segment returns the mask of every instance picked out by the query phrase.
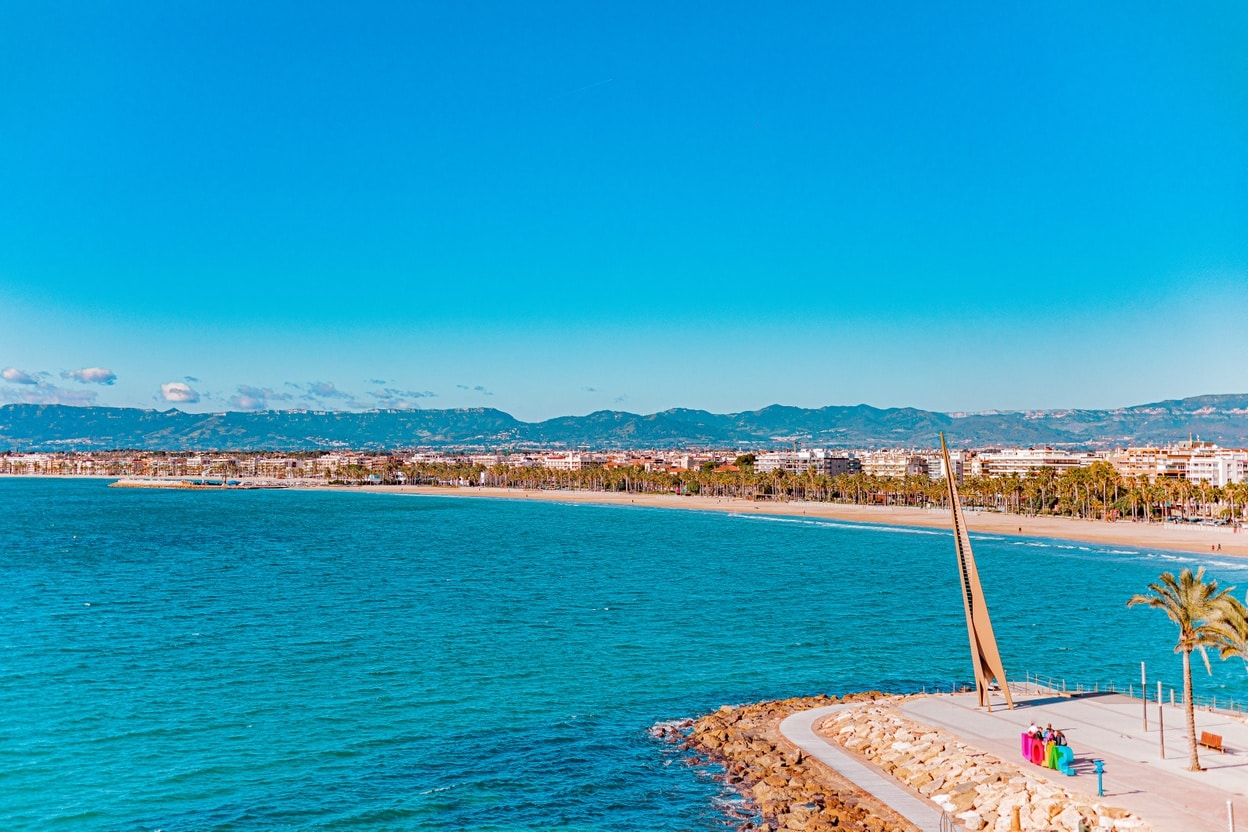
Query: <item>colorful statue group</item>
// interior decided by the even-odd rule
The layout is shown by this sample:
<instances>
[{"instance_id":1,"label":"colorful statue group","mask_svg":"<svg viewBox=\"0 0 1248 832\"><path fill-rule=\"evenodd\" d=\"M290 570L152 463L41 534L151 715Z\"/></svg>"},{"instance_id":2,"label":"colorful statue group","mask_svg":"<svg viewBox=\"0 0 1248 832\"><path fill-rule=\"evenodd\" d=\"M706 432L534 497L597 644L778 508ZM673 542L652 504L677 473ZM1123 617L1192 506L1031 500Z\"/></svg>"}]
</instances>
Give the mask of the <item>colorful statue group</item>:
<instances>
[{"instance_id":1,"label":"colorful statue group","mask_svg":"<svg viewBox=\"0 0 1248 832\"><path fill-rule=\"evenodd\" d=\"M1024 758L1035 764L1044 766L1071 776L1075 775L1073 751L1067 744L1064 734L1059 730L1055 731L1050 724L1043 731L1033 722L1027 731L1021 735L1022 751Z\"/></svg>"}]
</instances>

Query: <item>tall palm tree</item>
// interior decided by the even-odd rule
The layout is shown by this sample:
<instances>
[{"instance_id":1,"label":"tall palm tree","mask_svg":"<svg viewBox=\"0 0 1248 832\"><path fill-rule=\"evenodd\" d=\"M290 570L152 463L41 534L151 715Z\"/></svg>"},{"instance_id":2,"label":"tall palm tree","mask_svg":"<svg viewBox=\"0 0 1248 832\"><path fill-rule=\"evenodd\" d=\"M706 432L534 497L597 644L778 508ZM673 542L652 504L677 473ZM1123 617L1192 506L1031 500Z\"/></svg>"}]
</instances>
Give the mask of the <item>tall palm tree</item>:
<instances>
[{"instance_id":1,"label":"tall palm tree","mask_svg":"<svg viewBox=\"0 0 1248 832\"><path fill-rule=\"evenodd\" d=\"M1174 651L1182 654L1183 668L1184 701L1190 750L1189 770L1201 771L1197 751L1190 656L1193 650L1200 650L1207 669L1211 674L1206 648L1212 647L1220 651L1234 640L1233 621L1240 603L1230 595L1231 588L1219 590L1216 580L1204 581L1204 568L1200 567L1194 575L1190 569L1183 569L1178 579L1168 571L1148 587L1152 594L1136 594L1127 603L1128 607L1143 605L1162 610L1179 626L1180 634Z\"/></svg>"}]
</instances>

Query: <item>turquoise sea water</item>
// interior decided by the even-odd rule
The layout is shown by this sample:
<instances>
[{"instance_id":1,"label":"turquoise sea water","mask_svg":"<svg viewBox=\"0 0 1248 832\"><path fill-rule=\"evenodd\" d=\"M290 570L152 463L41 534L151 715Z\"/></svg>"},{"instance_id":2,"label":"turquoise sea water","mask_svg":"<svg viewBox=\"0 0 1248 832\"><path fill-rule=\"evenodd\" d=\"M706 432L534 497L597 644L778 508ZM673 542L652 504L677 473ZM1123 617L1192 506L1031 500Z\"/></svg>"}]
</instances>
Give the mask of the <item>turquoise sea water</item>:
<instances>
[{"instance_id":1,"label":"turquoise sea water","mask_svg":"<svg viewBox=\"0 0 1248 832\"><path fill-rule=\"evenodd\" d=\"M724 829L719 786L646 734L654 722L706 712L722 704L811 693L944 687L969 677L969 658L950 535L934 531L709 513L361 493L209 492L108 489L104 481L0 480L0 824L6 830ZM1168 685L1179 681L1172 626L1157 611L1125 609L1125 600L1163 571L1206 561L1198 557L1034 539L976 538L974 546L1007 667L1084 681L1137 680L1141 659ZM1248 699L1248 676L1242 663L1216 664L1213 678L1197 672L1197 693ZM1219 558L1208 563L1213 576L1248 590L1248 564Z\"/></svg>"}]
</instances>

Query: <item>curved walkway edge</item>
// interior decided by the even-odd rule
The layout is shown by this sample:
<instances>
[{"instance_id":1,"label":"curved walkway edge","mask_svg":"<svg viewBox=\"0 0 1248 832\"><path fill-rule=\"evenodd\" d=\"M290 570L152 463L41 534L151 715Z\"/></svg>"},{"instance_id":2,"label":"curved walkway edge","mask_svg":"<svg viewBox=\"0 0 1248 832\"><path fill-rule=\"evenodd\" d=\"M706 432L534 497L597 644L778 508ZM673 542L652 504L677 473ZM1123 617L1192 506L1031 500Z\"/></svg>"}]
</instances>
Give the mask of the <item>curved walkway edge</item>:
<instances>
[{"instance_id":1,"label":"curved walkway edge","mask_svg":"<svg viewBox=\"0 0 1248 832\"><path fill-rule=\"evenodd\" d=\"M941 832L941 811L933 805L915 796L878 770L859 761L829 741L814 733L814 724L824 717L854 705L831 705L797 713L783 720L779 727L781 734L804 752L826 764L839 774L886 805L925 832Z\"/></svg>"}]
</instances>

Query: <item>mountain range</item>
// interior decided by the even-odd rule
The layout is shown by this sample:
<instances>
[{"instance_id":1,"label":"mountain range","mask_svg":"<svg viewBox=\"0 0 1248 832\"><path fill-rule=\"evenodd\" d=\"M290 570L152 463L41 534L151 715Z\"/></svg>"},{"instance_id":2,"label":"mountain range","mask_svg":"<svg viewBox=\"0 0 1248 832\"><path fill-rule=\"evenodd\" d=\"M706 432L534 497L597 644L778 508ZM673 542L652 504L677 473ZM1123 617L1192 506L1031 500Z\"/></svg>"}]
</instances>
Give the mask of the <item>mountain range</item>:
<instances>
[{"instance_id":1,"label":"mountain range","mask_svg":"<svg viewBox=\"0 0 1248 832\"><path fill-rule=\"evenodd\" d=\"M803 408L774 405L753 411L725 414L689 409L673 409L646 415L611 410L525 423L498 409L388 410L361 412L297 410L198 414L183 411L85 406L13 404L0 407L0 451L41 451L143 450L154 451L233 450L277 451L506 448L581 448L604 449L703 447L754 449L786 446L795 441L805 446L850 448L935 446L943 430L954 447L1036 447L1091 448L1169 443L1195 436L1228 447L1248 447L1248 393L1204 396L1105 410L1063 410L944 413L911 408L877 408L866 405Z\"/></svg>"}]
</instances>

